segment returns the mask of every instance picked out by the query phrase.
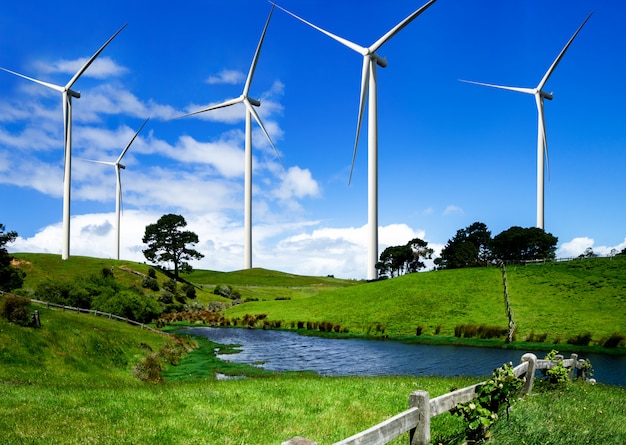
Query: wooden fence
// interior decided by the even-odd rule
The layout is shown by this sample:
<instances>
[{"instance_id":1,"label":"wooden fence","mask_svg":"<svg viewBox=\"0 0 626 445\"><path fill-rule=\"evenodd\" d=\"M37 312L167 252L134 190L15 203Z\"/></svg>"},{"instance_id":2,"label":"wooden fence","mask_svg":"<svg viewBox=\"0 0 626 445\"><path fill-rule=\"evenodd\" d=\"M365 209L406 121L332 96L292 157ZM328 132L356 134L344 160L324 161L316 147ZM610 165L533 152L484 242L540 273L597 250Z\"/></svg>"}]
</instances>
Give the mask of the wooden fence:
<instances>
[{"instance_id":1,"label":"wooden fence","mask_svg":"<svg viewBox=\"0 0 626 445\"><path fill-rule=\"evenodd\" d=\"M124 317L119 316L111 313L101 312L102 311L80 308L74 307L57 304L35 299L30 299L31 302L37 303L48 307L52 307L61 308L64 312L65 310L79 313L92 314L95 316L101 316L116 320L121 321L128 323L132 325L140 326L142 329L146 329L159 334L169 335L169 334L160 330L150 327L143 323Z\"/></svg>"},{"instance_id":2,"label":"wooden fence","mask_svg":"<svg viewBox=\"0 0 626 445\"><path fill-rule=\"evenodd\" d=\"M431 418L449 411L459 403L467 402L477 397L477 389L486 382L482 382L430 399L428 392L420 390L412 392L409 397L409 409L396 415L389 419L362 432L335 443L334 445L380 445L385 444L405 433L409 432L410 438L410 445L427 445L431 439L430 422ZM522 394L528 394L532 391L536 370L548 370L562 362L563 366L569 369L570 379L574 378L576 370L584 375L585 365L585 360L579 360L577 354L572 354L568 360L559 355L553 360L541 360L531 353L527 353L522 356L520 364L514 368L514 374L518 377L526 377L525 383L521 389ZM309 444L314 445L317 442L298 437L286 441L281 445Z\"/></svg>"}]
</instances>

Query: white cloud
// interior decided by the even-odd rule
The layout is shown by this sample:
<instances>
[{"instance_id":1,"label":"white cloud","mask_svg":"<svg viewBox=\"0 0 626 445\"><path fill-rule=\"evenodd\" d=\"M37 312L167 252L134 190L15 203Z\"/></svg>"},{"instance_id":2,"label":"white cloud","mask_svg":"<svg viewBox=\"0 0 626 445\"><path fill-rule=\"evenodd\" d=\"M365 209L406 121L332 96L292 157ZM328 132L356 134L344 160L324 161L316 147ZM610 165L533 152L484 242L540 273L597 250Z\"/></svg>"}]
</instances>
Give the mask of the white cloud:
<instances>
[{"instance_id":1,"label":"white cloud","mask_svg":"<svg viewBox=\"0 0 626 445\"><path fill-rule=\"evenodd\" d=\"M279 199L286 200L290 200L293 198L315 197L319 195L319 188L318 184L313 178L309 169L302 169L297 166L290 167L281 179L281 183L274 193Z\"/></svg>"},{"instance_id":2,"label":"white cloud","mask_svg":"<svg viewBox=\"0 0 626 445\"><path fill-rule=\"evenodd\" d=\"M614 246L594 246L595 242L593 238L585 237L576 237L570 241L562 244L557 250L557 258L569 258L576 257L584 253L586 249L591 248L596 255L605 256L610 255L612 250L620 252L626 247L626 238L620 243Z\"/></svg>"},{"instance_id":3,"label":"white cloud","mask_svg":"<svg viewBox=\"0 0 626 445\"><path fill-rule=\"evenodd\" d=\"M463 209L455 205L448 205L444 211L442 216L462 215L460 216L464 215L464 213Z\"/></svg>"},{"instance_id":4,"label":"white cloud","mask_svg":"<svg viewBox=\"0 0 626 445\"><path fill-rule=\"evenodd\" d=\"M318 276L333 275L337 277L361 279L365 278L368 234L367 226L357 227L317 228L319 221L301 221L283 224L259 225L253 227L253 266L297 274ZM192 262L193 267L201 269L227 271L243 269L243 222L229 219L222 213L212 212L185 217L188 224L186 228L198 234L200 242L194 248L206 256L201 260ZM71 219L71 255L113 258L115 254L115 213L77 215ZM156 222L163 213L131 210L124 213L121 223L121 259L144 262L145 258L142 251L145 247L141 241L147 225ZM16 241L8 246L12 252L26 252L61 253L62 225L58 223L44 228L32 237L26 239L18 237ZM414 237L424 238L424 232L414 230L404 224L392 224L379 228L381 250L390 245L404 244Z\"/></svg>"},{"instance_id":5,"label":"white cloud","mask_svg":"<svg viewBox=\"0 0 626 445\"><path fill-rule=\"evenodd\" d=\"M81 77L89 77L101 79L123 75L127 70L126 68L117 64L111 57L101 56L94 60L87 70L83 73ZM73 60L61 59L50 64L39 62L36 65L40 72L47 73L63 73L72 76L76 74L84 65L90 59L87 57L77 59ZM71 77L66 80L71 80Z\"/></svg>"},{"instance_id":6,"label":"white cloud","mask_svg":"<svg viewBox=\"0 0 626 445\"><path fill-rule=\"evenodd\" d=\"M245 73L235 70L224 69L217 74L209 76L206 81L209 84L238 84L244 82L246 78Z\"/></svg>"}]
</instances>

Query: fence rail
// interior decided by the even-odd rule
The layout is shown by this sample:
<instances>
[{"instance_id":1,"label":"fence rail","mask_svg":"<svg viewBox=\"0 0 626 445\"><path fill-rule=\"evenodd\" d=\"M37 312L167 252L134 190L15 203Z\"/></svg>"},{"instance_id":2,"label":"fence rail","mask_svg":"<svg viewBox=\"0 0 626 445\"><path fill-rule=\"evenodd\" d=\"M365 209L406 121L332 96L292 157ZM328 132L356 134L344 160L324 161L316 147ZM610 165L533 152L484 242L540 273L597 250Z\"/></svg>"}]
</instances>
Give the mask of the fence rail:
<instances>
[{"instance_id":1,"label":"fence rail","mask_svg":"<svg viewBox=\"0 0 626 445\"><path fill-rule=\"evenodd\" d=\"M380 445L385 444L405 433L410 432L410 445L427 445L431 439L430 418L448 412L458 404L470 401L477 397L477 389L485 383L485 381L430 399L428 391L419 390L412 392L409 397L409 409L406 410L383 422L357 434L335 443L334 445ZM572 354L568 360L562 356L558 356L553 360L541 360L531 353L522 355L521 363L514 368L513 372L518 377L526 377L521 393L530 395L537 370L547 370L560 364L569 369L571 379L575 373L577 369L584 376L585 360L579 360L577 354ZM316 442L299 437L285 441L282 445L308 444L315 445Z\"/></svg>"},{"instance_id":2,"label":"fence rail","mask_svg":"<svg viewBox=\"0 0 626 445\"><path fill-rule=\"evenodd\" d=\"M95 310L68 306L30 298L31 302L51 307L60 308L60 309L79 313L92 314L95 316L102 316L131 324L131 325L135 325L147 330L164 335L169 335L169 334L160 330L150 327L143 323L124 317L113 314ZM0 291L0 295L15 295L6 292Z\"/></svg>"}]
</instances>

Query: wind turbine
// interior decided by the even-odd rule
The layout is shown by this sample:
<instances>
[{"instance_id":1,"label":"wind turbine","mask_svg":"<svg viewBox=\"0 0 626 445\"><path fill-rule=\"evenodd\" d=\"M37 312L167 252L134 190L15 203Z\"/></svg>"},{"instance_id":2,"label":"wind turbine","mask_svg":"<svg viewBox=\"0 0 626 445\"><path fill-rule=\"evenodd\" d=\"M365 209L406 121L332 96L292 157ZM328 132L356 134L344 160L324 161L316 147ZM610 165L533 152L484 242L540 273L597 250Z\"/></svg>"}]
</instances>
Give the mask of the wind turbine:
<instances>
[{"instance_id":1,"label":"wind turbine","mask_svg":"<svg viewBox=\"0 0 626 445\"><path fill-rule=\"evenodd\" d=\"M539 83L535 88L525 88L497 85L465 80L460 81L474 84L519 92L534 95L538 114L537 155L537 205L536 226L541 229L544 229L544 192L545 188L544 169L544 156L549 174L549 166L547 140L546 133L544 111L544 99L553 100L553 93L543 92L543 87L573 41L578 34L592 15L590 13L569 40L547 71Z\"/></svg>"},{"instance_id":2,"label":"wind turbine","mask_svg":"<svg viewBox=\"0 0 626 445\"><path fill-rule=\"evenodd\" d=\"M209 111L234 105L238 103L243 103L246 109L245 118L245 161L244 184L244 268L248 269L252 268L252 118L253 116L273 148L278 159L280 160L280 156L269 134L254 107L259 107L262 102L249 96L249 91L263 42L274 8L272 7L266 22L249 70L242 94L239 97L227 100L219 104L208 107L179 117L180 118L190 116Z\"/></svg>"},{"instance_id":3,"label":"wind turbine","mask_svg":"<svg viewBox=\"0 0 626 445\"><path fill-rule=\"evenodd\" d=\"M150 118L147 118L137 131L119 156L115 162L111 162L92 160L87 160L85 161L101 164L114 166L116 173L116 259L120 260L120 225L121 217L120 219L122 197L121 180L120 169L126 169L125 165L121 164L122 159L136 138Z\"/></svg>"},{"instance_id":4,"label":"wind turbine","mask_svg":"<svg viewBox=\"0 0 626 445\"><path fill-rule=\"evenodd\" d=\"M369 47L363 47L327 31L305 20L277 5L282 10L297 19L362 55L363 59L358 119L349 182L350 183L353 172L366 98L369 89L368 106L368 220L369 234L368 267L367 275L369 280L377 279L378 272L375 266L378 260L378 130L376 69L377 65L384 69L387 65L387 61L376 53L380 47L427 9L434 4L436 0L430 0L399 23Z\"/></svg>"},{"instance_id":5,"label":"wind turbine","mask_svg":"<svg viewBox=\"0 0 626 445\"><path fill-rule=\"evenodd\" d=\"M35 79L13 71L0 67L2 70L44 86L62 93L63 107L64 131L64 186L63 209L63 235L62 258L64 260L68 259L70 255L70 206L71 184L71 159L72 137L72 98L80 98L80 93L71 89L74 84L78 79L100 54L104 49L124 28L128 24L124 24L116 33L105 42L100 48L81 68L70 80L65 86L61 86Z\"/></svg>"}]
</instances>

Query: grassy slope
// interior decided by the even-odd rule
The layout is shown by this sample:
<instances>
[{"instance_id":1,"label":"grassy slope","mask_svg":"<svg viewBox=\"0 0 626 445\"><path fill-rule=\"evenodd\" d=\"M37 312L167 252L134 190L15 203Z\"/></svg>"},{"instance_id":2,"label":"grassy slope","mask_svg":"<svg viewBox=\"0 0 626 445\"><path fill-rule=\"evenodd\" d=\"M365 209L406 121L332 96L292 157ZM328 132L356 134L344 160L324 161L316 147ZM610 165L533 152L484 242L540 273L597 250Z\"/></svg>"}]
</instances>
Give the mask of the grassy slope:
<instances>
[{"instance_id":1,"label":"grassy slope","mask_svg":"<svg viewBox=\"0 0 626 445\"><path fill-rule=\"evenodd\" d=\"M259 298L259 302L248 302L225 311L228 318L242 318L246 314L267 314L269 320L282 320L284 326L294 322L330 322L341 326L356 334L373 333L379 324L389 336L413 336L418 326L424 327L423 335L432 335L439 325L441 336L453 336L456 324L482 324L506 327L507 323L503 300L502 274L499 268L477 268L419 273L373 283L343 280L327 277L307 277L260 269L233 272L195 271L183 277L198 286L198 300L203 303L213 300L228 301L211 293L216 284L229 284L236 288L244 298ZM626 256L611 258L590 259L559 263L523 266L509 266L507 270L509 294L520 341L531 332L548 335L547 342L564 341L573 335L590 332L596 342L616 332L626 334ZM38 282L48 278L69 278L77 274L98 273L102 268L123 265L147 274L150 266L140 263L79 257L63 262L58 255L28 254L15 254L16 258L29 262L22 265L27 274L25 288L34 288ZM128 285L140 285L141 278L114 268L116 279ZM291 300L275 300L286 297ZM166 280L162 274L159 281Z\"/></svg>"},{"instance_id":2,"label":"grassy slope","mask_svg":"<svg viewBox=\"0 0 626 445\"><path fill-rule=\"evenodd\" d=\"M423 325L423 334L432 335L437 326L441 325L441 335L452 335L457 324L481 324L507 326L503 295L502 274L499 268L479 268L419 273L379 282L362 284L321 294L315 298L286 301L250 302L228 310L226 315L232 318L261 313L267 314L269 319L292 321L327 321L340 324L355 333L365 333L373 324L382 323L388 335L414 335L417 326ZM536 334L547 333L549 342L590 331L596 341L615 332L626 334L626 256L561 263L526 266L510 266L507 270L508 289L520 340L532 331Z\"/></svg>"}]
</instances>

